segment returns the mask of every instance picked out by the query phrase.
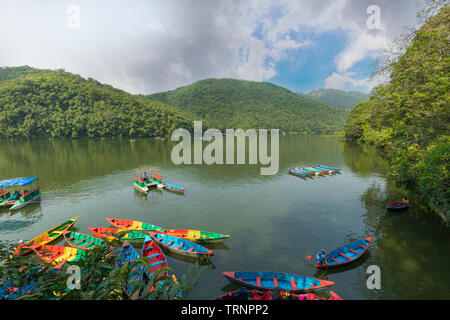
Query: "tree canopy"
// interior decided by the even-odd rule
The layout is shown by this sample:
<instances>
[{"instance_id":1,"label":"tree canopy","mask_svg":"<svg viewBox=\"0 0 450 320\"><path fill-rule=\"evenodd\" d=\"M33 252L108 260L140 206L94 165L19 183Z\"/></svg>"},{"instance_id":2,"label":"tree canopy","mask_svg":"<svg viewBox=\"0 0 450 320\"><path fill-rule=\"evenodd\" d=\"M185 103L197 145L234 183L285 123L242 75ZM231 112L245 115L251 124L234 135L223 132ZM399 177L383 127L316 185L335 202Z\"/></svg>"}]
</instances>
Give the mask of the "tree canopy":
<instances>
[{"instance_id":1,"label":"tree canopy","mask_svg":"<svg viewBox=\"0 0 450 320\"><path fill-rule=\"evenodd\" d=\"M450 180L449 174L450 124L450 47L448 41L450 34L450 21L449 6L444 6L439 13L432 17L416 32L413 40L403 55L390 66L391 78L389 83L375 89L370 100L359 104L352 110L345 126L345 138L373 144L386 150L391 156L391 175L399 184L417 187L430 201L430 205L439 212L444 213L450 218L449 200Z\"/></svg>"},{"instance_id":2,"label":"tree canopy","mask_svg":"<svg viewBox=\"0 0 450 320\"><path fill-rule=\"evenodd\" d=\"M153 94L146 97L150 100L161 102L172 106L176 106L183 110L203 119L213 126L221 130L228 128L240 128L244 129L253 128L279 129L283 131L310 134L337 134L343 130L343 126L348 115L347 112L297 94L268 82L256 82L232 79L207 79L171 91Z\"/></svg>"}]
</instances>

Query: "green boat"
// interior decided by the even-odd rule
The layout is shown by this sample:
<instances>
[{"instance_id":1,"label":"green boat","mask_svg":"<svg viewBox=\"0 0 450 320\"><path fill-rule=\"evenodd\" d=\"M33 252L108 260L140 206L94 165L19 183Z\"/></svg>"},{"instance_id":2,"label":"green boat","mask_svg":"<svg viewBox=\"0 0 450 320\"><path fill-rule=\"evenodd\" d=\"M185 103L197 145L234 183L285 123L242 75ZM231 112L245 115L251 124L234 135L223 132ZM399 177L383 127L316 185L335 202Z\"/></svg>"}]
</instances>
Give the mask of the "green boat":
<instances>
[{"instance_id":1,"label":"green boat","mask_svg":"<svg viewBox=\"0 0 450 320\"><path fill-rule=\"evenodd\" d=\"M19 178L11 179L0 181L0 188L3 188L3 192L1 194L0 202L0 207L11 207L10 210L18 210L36 201L40 198L40 186L30 190L24 190L22 194L16 191L13 195L6 191L6 187L19 186L24 187L31 184L40 178L34 177L29 177L27 178Z\"/></svg>"},{"instance_id":2,"label":"green boat","mask_svg":"<svg viewBox=\"0 0 450 320\"><path fill-rule=\"evenodd\" d=\"M122 242L127 240L131 242L143 242L145 239L145 234L138 232L132 231L125 229L106 228L100 227L94 228L87 228L95 236L109 242L117 239ZM123 233L119 237L119 233Z\"/></svg>"},{"instance_id":3,"label":"green boat","mask_svg":"<svg viewBox=\"0 0 450 320\"><path fill-rule=\"evenodd\" d=\"M83 234L71 231L63 231L63 235L66 241L70 246L78 249L87 250L92 250L98 247L103 247L107 246L107 242L104 241L98 238Z\"/></svg>"},{"instance_id":4,"label":"green boat","mask_svg":"<svg viewBox=\"0 0 450 320\"><path fill-rule=\"evenodd\" d=\"M149 189L146 183L142 180L134 176L133 177L133 185L135 189L143 193L147 194L149 190Z\"/></svg>"},{"instance_id":5,"label":"green boat","mask_svg":"<svg viewBox=\"0 0 450 320\"><path fill-rule=\"evenodd\" d=\"M158 189L162 189L166 186L165 185L162 179L162 176L158 174L154 173L153 172L149 178L149 180L155 183L156 183Z\"/></svg>"}]
</instances>

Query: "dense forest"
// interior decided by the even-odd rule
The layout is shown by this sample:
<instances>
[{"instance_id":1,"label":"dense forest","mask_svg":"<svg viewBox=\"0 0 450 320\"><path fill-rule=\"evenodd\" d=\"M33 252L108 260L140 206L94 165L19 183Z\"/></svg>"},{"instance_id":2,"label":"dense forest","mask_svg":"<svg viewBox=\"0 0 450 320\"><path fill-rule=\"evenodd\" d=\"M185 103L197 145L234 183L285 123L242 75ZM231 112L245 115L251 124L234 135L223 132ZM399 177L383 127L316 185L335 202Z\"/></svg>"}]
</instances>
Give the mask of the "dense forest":
<instances>
[{"instance_id":1,"label":"dense forest","mask_svg":"<svg viewBox=\"0 0 450 320\"><path fill-rule=\"evenodd\" d=\"M353 108L356 105L361 102L369 100L370 96L371 95L360 92L349 92L340 90L332 89L320 89L309 92L306 96L310 98L338 108L349 109Z\"/></svg>"},{"instance_id":2,"label":"dense forest","mask_svg":"<svg viewBox=\"0 0 450 320\"><path fill-rule=\"evenodd\" d=\"M327 105L292 92L286 89L267 82L256 82L231 79L207 79L171 91L149 95L147 98L153 101L158 101L172 106L176 106L183 110L203 119L220 130L228 128L240 128L244 129L255 128L279 129L285 132L295 132L305 134L336 134L342 131L348 112Z\"/></svg>"},{"instance_id":3,"label":"dense forest","mask_svg":"<svg viewBox=\"0 0 450 320\"><path fill-rule=\"evenodd\" d=\"M359 104L352 110L345 128L345 138L372 144L384 149L391 158L391 176L401 185L416 187L429 201L430 207L445 216L450 221L449 203L450 199L450 179L449 175L450 151L450 132L449 128L450 114L450 48L449 44L450 32L450 15L448 6L442 8L438 14L430 18L415 34L405 53L391 64L391 82L375 89L370 100Z\"/></svg>"},{"instance_id":4,"label":"dense forest","mask_svg":"<svg viewBox=\"0 0 450 320\"><path fill-rule=\"evenodd\" d=\"M34 138L43 136L52 137L108 137L113 136L136 137L167 136L175 129L181 127L189 129L193 127L193 119L187 114L174 108L133 95L91 79L87 80L79 76L60 70L55 71L34 69L29 67L18 67L16 68L0 68L0 138Z\"/></svg>"}]
</instances>

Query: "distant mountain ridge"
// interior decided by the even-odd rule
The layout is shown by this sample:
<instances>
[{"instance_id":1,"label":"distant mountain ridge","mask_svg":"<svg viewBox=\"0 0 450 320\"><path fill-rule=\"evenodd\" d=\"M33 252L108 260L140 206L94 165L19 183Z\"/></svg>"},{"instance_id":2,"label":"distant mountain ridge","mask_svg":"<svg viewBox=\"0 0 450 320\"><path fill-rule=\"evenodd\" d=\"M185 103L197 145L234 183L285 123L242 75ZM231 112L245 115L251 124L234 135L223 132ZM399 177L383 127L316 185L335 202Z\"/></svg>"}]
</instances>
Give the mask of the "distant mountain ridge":
<instances>
[{"instance_id":1,"label":"distant mountain ridge","mask_svg":"<svg viewBox=\"0 0 450 320\"><path fill-rule=\"evenodd\" d=\"M370 95L365 93L352 91L350 92L334 89L320 89L309 92L306 96L310 98L327 104L336 107L346 109L350 109L359 103L370 99Z\"/></svg>"},{"instance_id":2,"label":"distant mountain ridge","mask_svg":"<svg viewBox=\"0 0 450 320\"><path fill-rule=\"evenodd\" d=\"M342 131L348 112L342 110L304 96L299 95L289 90L268 82L259 82L231 79L207 79L170 91L153 94L146 96L149 100L158 101L171 106L175 106L196 117L206 120L210 124L221 130L228 128L240 128L244 129L253 128L273 128L288 132L296 132L306 134L335 134Z\"/></svg>"}]
</instances>

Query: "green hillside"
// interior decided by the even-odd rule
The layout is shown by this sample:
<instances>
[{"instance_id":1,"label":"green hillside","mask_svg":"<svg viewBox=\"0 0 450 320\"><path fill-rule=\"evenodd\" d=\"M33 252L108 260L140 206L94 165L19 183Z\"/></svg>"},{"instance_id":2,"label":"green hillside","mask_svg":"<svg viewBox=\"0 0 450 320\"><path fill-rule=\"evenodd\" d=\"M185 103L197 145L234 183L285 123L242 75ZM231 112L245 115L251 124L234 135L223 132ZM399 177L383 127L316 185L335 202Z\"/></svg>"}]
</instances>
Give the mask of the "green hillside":
<instances>
[{"instance_id":1,"label":"green hillside","mask_svg":"<svg viewBox=\"0 0 450 320\"><path fill-rule=\"evenodd\" d=\"M22 66L18 67L0 67L0 81L4 81L9 80L20 78L32 75L38 75L46 73L53 72L50 70L42 69L38 69L27 66Z\"/></svg>"},{"instance_id":2,"label":"green hillside","mask_svg":"<svg viewBox=\"0 0 450 320\"><path fill-rule=\"evenodd\" d=\"M136 137L167 136L175 129L181 127L189 129L193 127L193 120L185 113L168 106L139 97L100 83L92 79L87 80L77 75L62 71L40 70L27 67L0 68L0 126L0 138L34 138L43 136L52 137L109 137L113 136Z\"/></svg>"},{"instance_id":3,"label":"green hillside","mask_svg":"<svg viewBox=\"0 0 450 320\"><path fill-rule=\"evenodd\" d=\"M240 128L244 129L255 128L279 129L283 131L296 132L307 134L335 134L342 131L348 113L338 109L297 94L283 88L267 82L263 83L231 79L207 79L171 91L154 94L147 96L148 99L177 107L196 116L199 120L203 119L213 126L221 130L228 128Z\"/></svg>"},{"instance_id":4,"label":"green hillside","mask_svg":"<svg viewBox=\"0 0 450 320\"><path fill-rule=\"evenodd\" d=\"M349 92L333 89L320 89L309 92L306 96L310 98L338 108L349 109L353 108L357 104L361 102L369 100L370 96L371 95L359 92Z\"/></svg>"},{"instance_id":5,"label":"green hillside","mask_svg":"<svg viewBox=\"0 0 450 320\"><path fill-rule=\"evenodd\" d=\"M449 171L450 153L450 47L448 42L450 37L450 21L449 6L442 8L439 14L431 18L416 33L415 37L404 55L392 65L391 81L386 85L376 88L370 101L361 103L352 110L345 128L345 138L373 144L384 149L391 158L391 175L400 184L416 188L428 199L432 208L450 218L450 176Z\"/></svg>"}]
</instances>

